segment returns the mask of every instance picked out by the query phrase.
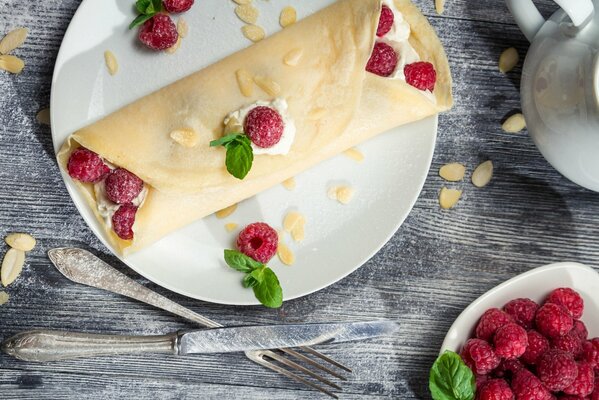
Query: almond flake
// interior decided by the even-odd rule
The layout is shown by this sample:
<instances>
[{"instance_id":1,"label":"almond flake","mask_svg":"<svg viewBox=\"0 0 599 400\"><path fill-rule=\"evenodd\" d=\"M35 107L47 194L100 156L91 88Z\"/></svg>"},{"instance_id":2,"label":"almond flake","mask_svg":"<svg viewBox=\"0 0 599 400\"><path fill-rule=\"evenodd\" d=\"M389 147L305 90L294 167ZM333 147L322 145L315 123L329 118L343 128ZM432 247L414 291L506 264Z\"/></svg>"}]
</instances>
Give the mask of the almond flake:
<instances>
[{"instance_id":1,"label":"almond flake","mask_svg":"<svg viewBox=\"0 0 599 400\"><path fill-rule=\"evenodd\" d=\"M216 217L220 219L222 219L226 218L231 215L235 212L237 208L237 204L233 204L235 205L230 206L215 213Z\"/></svg>"},{"instance_id":2,"label":"almond flake","mask_svg":"<svg viewBox=\"0 0 599 400\"><path fill-rule=\"evenodd\" d=\"M295 49L290 51L284 56L283 60L284 64L288 65L289 66L297 66L299 63L303 55L303 49Z\"/></svg>"},{"instance_id":3,"label":"almond flake","mask_svg":"<svg viewBox=\"0 0 599 400\"><path fill-rule=\"evenodd\" d=\"M227 232L232 232L238 228L238 224L236 223L228 223L224 225Z\"/></svg>"},{"instance_id":4,"label":"almond flake","mask_svg":"<svg viewBox=\"0 0 599 400\"><path fill-rule=\"evenodd\" d=\"M365 157L364 156L358 149L354 148L351 148L342 153L346 156L352 159L357 162L363 162Z\"/></svg>"},{"instance_id":5,"label":"almond flake","mask_svg":"<svg viewBox=\"0 0 599 400\"><path fill-rule=\"evenodd\" d=\"M291 25L295 23L297 19L297 14L296 9L290 6L288 6L284 8L281 12L279 21L281 26L284 28Z\"/></svg>"},{"instance_id":6,"label":"almond flake","mask_svg":"<svg viewBox=\"0 0 599 400\"><path fill-rule=\"evenodd\" d=\"M502 52L499 61L499 69L501 73L506 73L510 71L518 64L519 60L519 55L517 51L514 47L511 47Z\"/></svg>"},{"instance_id":7,"label":"almond flake","mask_svg":"<svg viewBox=\"0 0 599 400\"><path fill-rule=\"evenodd\" d=\"M288 266L294 265L295 261L295 256L293 253L285 243L281 242L279 242L277 252L277 254L282 263Z\"/></svg>"},{"instance_id":8,"label":"almond flake","mask_svg":"<svg viewBox=\"0 0 599 400\"><path fill-rule=\"evenodd\" d=\"M179 17L178 21L177 22L177 31L180 37L184 38L188 35L189 29L188 25L186 21L183 17Z\"/></svg>"},{"instance_id":9,"label":"almond flake","mask_svg":"<svg viewBox=\"0 0 599 400\"><path fill-rule=\"evenodd\" d=\"M333 200L337 200L340 203L346 205L350 203L355 193L355 190L349 186L336 186L329 189L328 193L328 197Z\"/></svg>"},{"instance_id":10,"label":"almond flake","mask_svg":"<svg viewBox=\"0 0 599 400\"><path fill-rule=\"evenodd\" d=\"M251 97L253 93L254 82L253 81L253 77L251 73L243 68L236 71L236 77L238 85L243 96L247 97Z\"/></svg>"},{"instance_id":11,"label":"almond flake","mask_svg":"<svg viewBox=\"0 0 599 400\"><path fill-rule=\"evenodd\" d=\"M5 242L11 247L15 249L25 251L25 252L30 251L35 247L36 243L35 238L28 234L22 233L12 233L5 237Z\"/></svg>"},{"instance_id":12,"label":"almond flake","mask_svg":"<svg viewBox=\"0 0 599 400\"><path fill-rule=\"evenodd\" d=\"M439 197L439 201L441 208L446 209L451 209L457 204L460 199L462 195L462 190L450 189L443 187L440 193Z\"/></svg>"},{"instance_id":13,"label":"almond flake","mask_svg":"<svg viewBox=\"0 0 599 400\"><path fill-rule=\"evenodd\" d=\"M108 69L110 75L114 76L118 71L119 68L117 60L115 56L112 52L108 50L104 52L105 63Z\"/></svg>"},{"instance_id":14,"label":"almond flake","mask_svg":"<svg viewBox=\"0 0 599 400\"><path fill-rule=\"evenodd\" d=\"M474 171L472 175L472 182L476 187L480 188L484 187L489 184L493 176L494 165L492 161L488 160L477 167Z\"/></svg>"},{"instance_id":15,"label":"almond flake","mask_svg":"<svg viewBox=\"0 0 599 400\"><path fill-rule=\"evenodd\" d=\"M3 291L1 292L0 293L0 306L5 304L8 303L10 297L9 294Z\"/></svg>"},{"instance_id":16,"label":"almond flake","mask_svg":"<svg viewBox=\"0 0 599 400\"><path fill-rule=\"evenodd\" d=\"M46 125L50 125L51 122L50 117L50 109L46 108L39 111L36 116L36 120L41 124Z\"/></svg>"},{"instance_id":17,"label":"almond flake","mask_svg":"<svg viewBox=\"0 0 599 400\"><path fill-rule=\"evenodd\" d=\"M230 117L224 129L224 135L227 135L233 133L239 133L243 132L243 128L237 119L233 117Z\"/></svg>"},{"instance_id":18,"label":"almond flake","mask_svg":"<svg viewBox=\"0 0 599 400\"><path fill-rule=\"evenodd\" d=\"M510 133L517 133L521 131L526 128L526 122L524 117L522 113L518 113L511 116L502 124L502 128L505 132Z\"/></svg>"},{"instance_id":19,"label":"almond flake","mask_svg":"<svg viewBox=\"0 0 599 400\"><path fill-rule=\"evenodd\" d=\"M16 56L8 55L0 55L0 69L1 69L14 74L19 74L23 69L25 65L24 61Z\"/></svg>"},{"instance_id":20,"label":"almond flake","mask_svg":"<svg viewBox=\"0 0 599 400\"><path fill-rule=\"evenodd\" d=\"M451 163L445 165L440 168L439 175L447 181L453 182L457 182L463 180L465 173L466 169L464 165L457 163Z\"/></svg>"},{"instance_id":21,"label":"almond flake","mask_svg":"<svg viewBox=\"0 0 599 400\"><path fill-rule=\"evenodd\" d=\"M255 76L254 81L258 87L260 87L263 91L271 96L276 96L280 93L281 89L280 85L271 79L267 77L261 76Z\"/></svg>"},{"instance_id":22,"label":"almond flake","mask_svg":"<svg viewBox=\"0 0 599 400\"><path fill-rule=\"evenodd\" d=\"M0 277L2 284L6 287L15 281L22 270L24 265L25 255L24 251L12 248L6 252L3 260L0 273Z\"/></svg>"},{"instance_id":23,"label":"almond flake","mask_svg":"<svg viewBox=\"0 0 599 400\"><path fill-rule=\"evenodd\" d=\"M169 54L173 54L180 48L181 44L181 36L178 36L176 43L172 46L171 47L166 49L165 52Z\"/></svg>"},{"instance_id":24,"label":"almond flake","mask_svg":"<svg viewBox=\"0 0 599 400\"><path fill-rule=\"evenodd\" d=\"M252 0L233 0L235 3L243 5L243 4L247 4L251 3Z\"/></svg>"},{"instance_id":25,"label":"almond flake","mask_svg":"<svg viewBox=\"0 0 599 400\"><path fill-rule=\"evenodd\" d=\"M28 33L28 28L17 28L11 31L7 34L4 37L0 42L0 54L8 54L14 50L22 45L25 41L27 37Z\"/></svg>"},{"instance_id":26,"label":"almond flake","mask_svg":"<svg viewBox=\"0 0 599 400\"><path fill-rule=\"evenodd\" d=\"M282 182L283 187L290 191L294 190L296 187L296 183L295 178L292 177Z\"/></svg>"},{"instance_id":27,"label":"almond flake","mask_svg":"<svg viewBox=\"0 0 599 400\"><path fill-rule=\"evenodd\" d=\"M446 0L435 0L435 5L436 11L439 15L443 14Z\"/></svg>"},{"instance_id":28,"label":"almond flake","mask_svg":"<svg viewBox=\"0 0 599 400\"><path fill-rule=\"evenodd\" d=\"M257 42L263 40L266 35L266 34L265 30L261 27L256 25L246 25L242 27L242 32L245 37L250 40L254 42Z\"/></svg>"},{"instance_id":29,"label":"almond flake","mask_svg":"<svg viewBox=\"0 0 599 400\"><path fill-rule=\"evenodd\" d=\"M170 136L172 140L185 147L190 148L194 147L198 144L199 140L198 136L194 130L190 128L181 128L183 129L178 129L171 131Z\"/></svg>"},{"instance_id":30,"label":"almond flake","mask_svg":"<svg viewBox=\"0 0 599 400\"><path fill-rule=\"evenodd\" d=\"M238 5L235 9L235 13L239 19L248 24L255 24L259 16L259 12L257 8L256 8L251 4Z\"/></svg>"},{"instance_id":31,"label":"almond flake","mask_svg":"<svg viewBox=\"0 0 599 400\"><path fill-rule=\"evenodd\" d=\"M292 238L296 241L303 241L305 237L305 223L306 221L304 216L298 212L293 211L287 214L284 219L283 226L286 232L291 233Z\"/></svg>"}]
</instances>

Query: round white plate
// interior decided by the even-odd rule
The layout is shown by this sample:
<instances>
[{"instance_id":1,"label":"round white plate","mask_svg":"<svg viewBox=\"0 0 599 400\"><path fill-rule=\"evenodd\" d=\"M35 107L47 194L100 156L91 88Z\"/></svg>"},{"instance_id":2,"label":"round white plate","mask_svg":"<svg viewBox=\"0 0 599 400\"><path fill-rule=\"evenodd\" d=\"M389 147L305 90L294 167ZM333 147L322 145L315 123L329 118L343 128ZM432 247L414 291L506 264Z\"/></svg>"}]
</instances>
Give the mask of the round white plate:
<instances>
[{"instance_id":1,"label":"round white plate","mask_svg":"<svg viewBox=\"0 0 599 400\"><path fill-rule=\"evenodd\" d=\"M241 227L256 221L264 221L277 228L281 227L283 216L290 210L298 210L307 217L306 238L301 244L286 240L296 256L296 264L287 268L275 257L270 264L279 276L286 300L303 296L328 286L351 273L376 253L396 231L407 216L421 191L430 166L436 137L437 119L434 117L381 135L360 147L366 161L358 163L342 155L321 164L297 177L297 187L293 192L278 186L242 203L237 211L224 221L210 216L174 233L147 249L122 259L130 267L148 279L168 289L194 298L217 303L243 305L258 304L252 292L241 287L241 274L226 267L223 260L223 248L233 248L237 232L226 233L224 223L235 222ZM136 31L128 31L127 26L134 17L133 0L84 0L74 17L64 38L55 66L51 99L51 115L54 146L57 151L72 132L136 99L191 73L251 44L242 35L240 29L243 24L234 14L235 2L222 0L199 0L190 11L181 15L188 23L190 31L177 52L172 55L147 51L137 42ZM278 15L288 1L272 0L255 2L261 13L258 23L272 33L278 30ZM98 223L69 178L65 176L65 183L79 211L94 233L110 248ZM354 199L347 207L327 198L327 188L337 183L347 183L357 190ZM297 2L298 18L303 18L335 0L312 0L308 2ZM114 76L108 75L103 56L105 50L113 51L118 61L120 71Z\"/></svg>"}]
</instances>

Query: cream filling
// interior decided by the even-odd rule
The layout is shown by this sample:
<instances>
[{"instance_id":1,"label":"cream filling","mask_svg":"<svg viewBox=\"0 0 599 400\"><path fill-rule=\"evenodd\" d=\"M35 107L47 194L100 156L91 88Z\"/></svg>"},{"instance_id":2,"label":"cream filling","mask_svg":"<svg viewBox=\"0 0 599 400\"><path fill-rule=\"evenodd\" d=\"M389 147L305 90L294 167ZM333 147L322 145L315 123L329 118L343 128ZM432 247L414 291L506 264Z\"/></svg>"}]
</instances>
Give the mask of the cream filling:
<instances>
[{"instance_id":1,"label":"cream filling","mask_svg":"<svg viewBox=\"0 0 599 400\"><path fill-rule=\"evenodd\" d=\"M105 178L103 180L94 184L94 190L98 212L102 217L109 228L112 229L112 217L121 205L112 202L107 196L105 186ZM148 190L144 183L142 190L136 198L132 202L132 204L139 208L143 205L147 196Z\"/></svg>"},{"instance_id":2,"label":"cream filling","mask_svg":"<svg viewBox=\"0 0 599 400\"><path fill-rule=\"evenodd\" d=\"M229 114L224 120L225 126L229 121L230 119L235 118L243 126L247 114L254 108L258 106L266 106L274 109L281 115L284 126L284 130L281 138L279 142L270 148L262 148L252 143L251 145L255 156L264 154L271 155L288 155L296 135L296 126L288 111L288 105L285 99L277 98L270 102L262 101L258 101Z\"/></svg>"}]
</instances>

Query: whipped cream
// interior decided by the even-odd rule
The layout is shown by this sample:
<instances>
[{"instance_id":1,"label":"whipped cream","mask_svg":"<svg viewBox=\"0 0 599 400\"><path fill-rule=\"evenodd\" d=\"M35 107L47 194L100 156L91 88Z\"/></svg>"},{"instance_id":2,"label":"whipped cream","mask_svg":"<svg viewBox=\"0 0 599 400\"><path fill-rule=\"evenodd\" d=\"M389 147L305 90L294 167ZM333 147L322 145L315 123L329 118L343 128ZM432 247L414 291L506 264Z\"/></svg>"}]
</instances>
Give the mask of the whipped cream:
<instances>
[{"instance_id":1,"label":"whipped cream","mask_svg":"<svg viewBox=\"0 0 599 400\"><path fill-rule=\"evenodd\" d=\"M103 180L94 184L94 190L98 212L103 218L107 226L112 229L112 217L121 205L112 202L107 196L105 186L105 178ZM141 207L145 201L148 191L145 183L141 192L131 203L137 207Z\"/></svg>"},{"instance_id":2,"label":"whipped cream","mask_svg":"<svg viewBox=\"0 0 599 400\"><path fill-rule=\"evenodd\" d=\"M233 117L243 126L247 114L253 109L258 106L266 106L274 109L281 115L284 126L284 130L281 138L279 142L270 148L262 148L256 145L252 142L251 146L255 155L261 155L265 154L270 155L288 155L296 135L296 126L288 111L288 105L285 99L277 98L270 102L262 101L258 101L229 114L224 120L225 126Z\"/></svg>"}]
</instances>

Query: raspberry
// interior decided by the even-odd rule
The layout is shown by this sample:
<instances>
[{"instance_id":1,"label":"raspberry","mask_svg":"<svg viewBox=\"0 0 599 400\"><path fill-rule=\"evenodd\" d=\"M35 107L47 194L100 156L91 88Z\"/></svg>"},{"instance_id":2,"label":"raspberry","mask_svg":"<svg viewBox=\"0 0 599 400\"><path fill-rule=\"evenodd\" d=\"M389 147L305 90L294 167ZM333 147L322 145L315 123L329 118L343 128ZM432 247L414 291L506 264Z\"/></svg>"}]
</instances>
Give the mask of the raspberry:
<instances>
[{"instance_id":1,"label":"raspberry","mask_svg":"<svg viewBox=\"0 0 599 400\"><path fill-rule=\"evenodd\" d=\"M487 381L489 381L490 380L489 375L475 375L477 392Z\"/></svg>"},{"instance_id":2,"label":"raspberry","mask_svg":"<svg viewBox=\"0 0 599 400\"><path fill-rule=\"evenodd\" d=\"M493 371L493 376L499 378L508 378L512 376L522 369L525 369L524 365L519 360L515 359L513 360L502 360L501 364L497 369Z\"/></svg>"},{"instance_id":3,"label":"raspberry","mask_svg":"<svg viewBox=\"0 0 599 400\"><path fill-rule=\"evenodd\" d=\"M552 339L551 343L551 347L570 353L576 358L582 355L582 342L576 332L572 331L564 336Z\"/></svg>"},{"instance_id":4,"label":"raspberry","mask_svg":"<svg viewBox=\"0 0 599 400\"><path fill-rule=\"evenodd\" d=\"M138 208L131 204L124 204L118 208L112 217L113 230L121 239L126 240L132 240L134 236L132 228L135 221L136 213Z\"/></svg>"},{"instance_id":5,"label":"raspberry","mask_svg":"<svg viewBox=\"0 0 599 400\"><path fill-rule=\"evenodd\" d=\"M595 388L595 374L593 368L590 364L585 362L578 363L578 374L576 378L572 384L563 390L566 394L585 397L591 394Z\"/></svg>"},{"instance_id":6,"label":"raspberry","mask_svg":"<svg viewBox=\"0 0 599 400\"><path fill-rule=\"evenodd\" d=\"M266 223L259 223L252 223L242 230L237 240L237 245L240 251L246 255L256 260L265 264L274 256L277 250L278 242L278 235L276 231Z\"/></svg>"},{"instance_id":7,"label":"raspberry","mask_svg":"<svg viewBox=\"0 0 599 400\"><path fill-rule=\"evenodd\" d=\"M381 42L377 42L374 47L372 54L366 66L366 71L384 77L390 76L396 69L398 61L398 56L394 49L388 44Z\"/></svg>"},{"instance_id":8,"label":"raspberry","mask_svg":"<svg viewBox=\"0 0 599 400\"><path fill-rule=\"evenodd\" d=\"M560 391L571 385L577 377L578 371L578 367L571 354L558 350L554 349L548 351L538 359L537 368L537 375L549 390L554 391Z\"/></svg>"},{"instance_id":9,"label":"raspberry","mask_svg":"<svg viewBox=\"0 0 599 400\"><path fill-rule=\"evenodd\" d=\"M263 106L257 106L250 111L247 115L244 122L244 128L245 132L256 146L263 148L268 148L274 146L280 141L284 131L284 124L281 115L275 110L269 107Z\"/></svg>"},{"instance_id":10,"label":"raspberry","mask_svg":"<svg viewBox=\"0 0 599 400\"><path fill-rule=\"evenodd\" d=\"M554 337L563 336L571 330L573 326L573 320L566 309L563 306L552 303L545 303L537 312L536 319L536 325L539 332L547 337L553 338Z\"/></svg>"},{"instance_id":11,"label":"raspberry","mask_svg":"<svg viewBox=\"0 0 599 400\"><path fill-rule=\"evenodd\" d=\"M516 299L509 302L504 306L504 311L514 319L514 321L522 326L526 329L532 329L536 313L539 307L537 303L530 299L524 298L519 298L521 299Z\"/></svg>"},{"instance_id":12,"label":"raspberry","mask_svg":"<svg viewBox=\"0 0 599 400\"><path fill-rule=\"evenodd\" d=\"M569 288L559 288L552 291L546 300L546 303L552 303L564 306L568 311L571 316L575 319L579 319L582 317L584 308L584 302L580 295L575 291Z\"/></svg>"},{"instance_id":13,"label":"raspberry","mask_svg":"<svg viewBox=\"0 0 599 400\"><path fill-rule=\"evenodd\" d=\"M475 330L477 338L485 340L490 341L497 330L498 329L503 326L514 322L510 316L504 312L496 308L493 308L486 311L481 317Z\"/></svg>"},{"instance_id":14,"label":"raspberry","mask_svg":"<svg viewBox=\"0 0 599 400\"><path fill-rule=\"evenodd\" d=\"M433 91L436 83L436 72L432 63L426 62L414 62L416 63L409 64L404 67L404 73L406 78L406 82L420 90L428 90Z\"/></svg>"},{"instance_id":15,"label":"raspberry","mask_svg":"<svg viewBox=\"0 0 599 400\"><path fill-rule=\"evenodd\" d=\"M173 13L179 13L187 11L193 6L195 0L163 0L164 7L168 12Z\"/></svg>"},{"instance_id":16,"label":"raspberry","mask_svg":"<svg viewBox=\"0 0 599 400\"><path fill-rule=\"evenodd\" d=\"M585 325L582 321L578 320L576 320L575 322L574 320L574 325L572 331L577 334L578 337L583 341L587 340L588 338L588 331Z\"/></svg>"},{"instance_id":17,"label":"raspberry","mask_svg":"<svg viewBox=\"0 0 599 400\"><path fill-rule=\"evenodd\" d=\"M476 374L483 375L488 374L498 367L500 363L500 358L495 353L489 343L483 340L477 339L469 339L462 350L461 356L464 361Z\"/></svg>"},{"instance_id":18,"label":"raspberry","mask_svg":"<svg viewBox=\"0 0 599 400\"><path fill-rule=\"evenodd\" d=\"M534 330L530 330L527 334L529 344L525 352L521 357L521 360L525 363L531 365L535 365L539 357L547 351L550 347L549 340L542 335L538 332Z\"/></svg>"},{"instance_id":19,"label":"raspberry","mask_svg":"<svg viewBox=\"0 0 599 400\"><path fill-rule=\"evenodd\" d=\"M599 374L596 374L596 376L594 386L595 388L590 397L590 400L599 400Z\"/></svg>"},{"instance_id":20,"label":"raspberry","mask_svg":"<svg viewBox=\"0 0 599 400\"><path fill-rule=\"evenodd\" d=\"M500 357L504 359L517 359L525 352L528 345L528 337L526 331L520 326L514 323L510 323L498 329L494 337L495 353Z\"/></svg>"},{"instance_id":21,"label":"raspberry","mask_svg":"<svg viewBox=\"0 0 599 400\"><path fill-rule=\"evenodd\" d=\"M579 396L571 395L567 395L565 394L560 396L556 399L561 400L584 400L587 398L583 398Z\"/></svg>"},{"instance_id":22,"label":"raspberry","mask_svg":"<svg viewBox=\"0 0 599 400\"><path fill-rule=\"evenodd\" d=\"M393 25L394 21L394 15L391 9L387 6L383 4L382 8L376 35L379 37L382 37L388 33L391 29Z\"/></svg>"},{"instance_id":23,"label":"raspberry","mask_svg":"<svg viewBox=\"0 0 599 400\"><path fill-rule=\"evenodd\" d=\"M178 34L176 26L172 20L168 15L161 13L155 15L140 27L138 36L140 41L153 50L164 50L174 46L178 39Z\"/></svg>"},{"instance_id":24,"label":"raspberry","mask_svg":"<svg viewBox=\"0 0 599 400\"><path fill-rule=\"evenodd\" d=\"M523 369L516 374L512 380L511 386L517 400L552 400L552 395L539 379L531 372L525 369Z\"/></svg>"},{"instance_id":25,"label":"raspberry","mask_svg":"<svg viewBox=\"0 0 599 400\"><path fill-rule=\"evenodd\" d=\"M591 364L595 368L599 367L599 338L594 339L583 342L582 347L582 359L587 362Z\"/></svg>"},{"instance_id":26,"label":"raspberry","mask_svg":"<svg viewBox=\"0 0 599 400\"><path fill-rule=\"evenodd\" d=\"M494 379L486 382L477 392L477 400L514 400L514 395L509 385L505 380L501 379Z\"/></svg>"},{"instance_id":27,"label":"raspberry","mask_svg":"<svg viewBox=\"0 0 599 400\"><path fill-rule=\"evenodd\" d=\"M81 147L73 151L68 161L67 166L68 173L71 177L82 182L97 182L110 172L110 168L105 164L99 155L85 148Z\"/></svg>"},{"instance_id":28,"label":"raspberry","mask_svg":"<svg viewBox=\"0 0 599 400\"><path fill-rule=\"evenodd\" d=\"M105 181L106 196L112 201L117 204L123 204L132 202L141 192L143 188L143 181L137 176L125 169L121 168L117 168L108 175Z\"/></svg>"}]
</instances>

